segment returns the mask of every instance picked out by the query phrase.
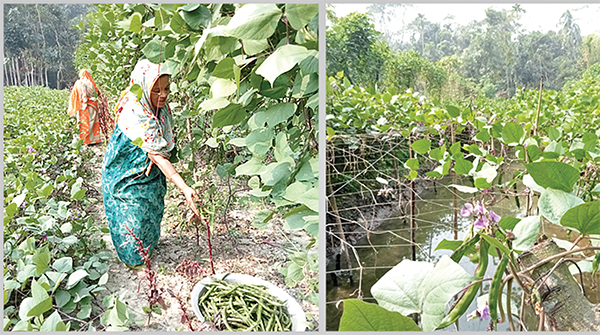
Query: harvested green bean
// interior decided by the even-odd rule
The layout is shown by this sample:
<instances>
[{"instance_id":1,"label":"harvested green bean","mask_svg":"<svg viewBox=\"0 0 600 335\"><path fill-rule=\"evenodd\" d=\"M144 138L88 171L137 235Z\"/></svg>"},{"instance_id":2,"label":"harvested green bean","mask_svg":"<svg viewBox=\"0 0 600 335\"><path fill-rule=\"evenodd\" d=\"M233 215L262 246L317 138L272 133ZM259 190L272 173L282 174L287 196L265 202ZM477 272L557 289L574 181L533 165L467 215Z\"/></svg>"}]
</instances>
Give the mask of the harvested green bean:
<instances>
[{"instance_id":1,"label":"harvested green bean","mask_svg":"<svg viewBox=\"0 0 600 335\"><path fill-rule=\"evenodd\" d=\"M214 278L214 282L205 284L206 290L198 300L199 308L203 317L208 321L212 321L218 329L233 331L291 331L292 323L284 302L278 300L268 293L265 286L233 283Z\"/></svg>"}]
</instances>

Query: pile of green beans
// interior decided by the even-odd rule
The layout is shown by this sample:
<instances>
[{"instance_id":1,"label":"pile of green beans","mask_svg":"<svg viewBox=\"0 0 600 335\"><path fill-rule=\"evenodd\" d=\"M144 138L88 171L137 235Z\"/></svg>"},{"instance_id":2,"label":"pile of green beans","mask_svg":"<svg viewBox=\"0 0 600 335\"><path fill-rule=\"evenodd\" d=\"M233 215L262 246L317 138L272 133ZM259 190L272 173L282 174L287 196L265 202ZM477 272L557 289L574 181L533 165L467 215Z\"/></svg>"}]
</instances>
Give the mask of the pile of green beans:
<instances>
[{"instance_id":1,"label":"pile of green beans","mask_svg":"<svg viewBox=\"0 0 600 335\"><path fill-rule=\"evenodd\" d=\"M241 284L228 282L214 278L214 282L205 284L206 292L200 297L198 302L199 308L205 320L213 323L217 329L232 331L291 331L292 322L284 303L278 300L266 291L266 287L262 285Z\"/></svg>"}]
</instances>

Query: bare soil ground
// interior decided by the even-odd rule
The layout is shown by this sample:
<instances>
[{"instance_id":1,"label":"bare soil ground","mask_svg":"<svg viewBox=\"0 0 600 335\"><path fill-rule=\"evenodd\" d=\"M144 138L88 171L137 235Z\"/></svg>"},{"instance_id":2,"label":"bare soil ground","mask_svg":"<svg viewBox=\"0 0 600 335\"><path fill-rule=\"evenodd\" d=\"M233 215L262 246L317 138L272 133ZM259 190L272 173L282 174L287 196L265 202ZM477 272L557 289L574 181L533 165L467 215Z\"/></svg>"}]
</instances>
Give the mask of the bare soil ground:
<instances>
[{"instance_id":1,"label":"bare soil ground","mask_svg":"<svg viewBox=\"0 0 600 335\"><path fill-rule=\"evenodd\" d=\"M128 304L130 316L134 316L135 320L129 329L133 331L173 331L190 330L181 321L183 313L177 300L167 293L168 288L185 303L186 312L195 330L204 328L193 313L190 301L190 294L195 284L211 273L206 232L205 228L200 231L199 245L196 244L196 238L194 229L186 229L185 224L178 225L182 219L183 208L177 206L185 199L180 191L168 182L168 192L166 197L161 238L151 258L151 268L157 275L157 287L163 291L162 296L166 304L161 315L153 313L149 321L142 308L148 304L145 292L148 281L140 279L141 271L128 268L118 260L109 233L102 236L110 252L114 254L109 270L109 278L106 294L113 294ZM301 304L310 324L307 330L318 330L318 307L302 298L311 291L306 279L293 288L287 287L278 269L287 259L288 250L302 249L308 244L309 236L303 232L282 231L283 217L274 217L265 230L258 229L250 224L260 208L234 207L227 214L227 224L217 223L211 235L212 253L216 273L242 273L264 279L285 290ZM95 222L107 225L103 206L101 188L101 169L104 146L94 146L90 148L96 153L96 160L93 164L94 180L88 182L95 187L98 201L90 208ZM177 271L176 267L184 260L199 262L205 274L189 277Z\"/></svg>"}]
</instances>

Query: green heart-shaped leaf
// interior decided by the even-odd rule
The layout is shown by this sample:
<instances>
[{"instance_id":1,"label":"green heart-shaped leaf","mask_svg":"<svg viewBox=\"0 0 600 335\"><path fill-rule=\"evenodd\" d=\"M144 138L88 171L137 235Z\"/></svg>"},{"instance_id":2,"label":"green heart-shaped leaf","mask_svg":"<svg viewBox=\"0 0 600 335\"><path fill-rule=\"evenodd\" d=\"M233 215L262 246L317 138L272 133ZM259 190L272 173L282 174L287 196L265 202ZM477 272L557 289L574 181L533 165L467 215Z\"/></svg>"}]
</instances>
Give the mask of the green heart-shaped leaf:
<instances>
[{"instance_id":1,"label":"green heart-shaped leaf","mask_svg":"<svg viewBox=\"0 0 600 335\"><path fill-rule=\"evenodd\" d=\"M542 161L526 164L525 166L531 176L538 185L545 188L551 188L567 192L571 192L575 183L576 183L579 178L579 171L573 167L565 163L554 161Z\"/></svg>"},{"instance_id":2,"label":"green heart-shaped leaf","mask_svg":"<svg viewBox=\"0 0 600 335\"><path fill-rule=\"evenodd\" d=\"M417 326L412 319L397 312L392 312L375 304L369 303L354 299L346 299L343 303L343 313L340 322L339 331L423 331Z\"/></svg>"},{"instance_id":3,"label":"green heart-shaped leaf","mask_svg":"<svg viewBox=\"0 0 600 335\"><path fill-rule=\"evenodd\" d=\"M593 202L584 203L574 207L565 212L560 221L563 226L574 229L583 235L594 234L600 234L600 201L591 201Z\"/></svg>"}]
</instances>

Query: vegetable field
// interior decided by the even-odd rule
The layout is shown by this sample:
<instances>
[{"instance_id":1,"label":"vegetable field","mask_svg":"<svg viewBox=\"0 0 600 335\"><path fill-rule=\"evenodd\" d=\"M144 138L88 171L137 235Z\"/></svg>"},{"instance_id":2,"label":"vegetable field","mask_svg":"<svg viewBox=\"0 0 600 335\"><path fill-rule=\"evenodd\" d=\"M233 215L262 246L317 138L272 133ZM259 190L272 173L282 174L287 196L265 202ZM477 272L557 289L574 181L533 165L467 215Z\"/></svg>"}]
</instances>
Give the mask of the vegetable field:
<instances>
[{"instance_id":1,"label":"vegetable field","mask_svg":"<svg viewBox=\"0 0 600 335\"><path fill-rule=\"evenodd\" d=\"M76 124L63 113L69 92L52 90L39 87L6 87L4 91L4 256L4 330L31 330L50 331L76 329L64 315L72 314L83 322L90 322L99 315L99 307L91 303L93 296L105 290L108 277L108 259L114 256L105 251L106 245L97 235L108 232L108 228L100 228L86 210L91 204L98 201L88 190L93 188L83 180L90 180L92 173L87 166L94 156L92 151L81 146L81 141L73 135L78 132ZM114 297L107 297L103 310L115 310L122 302Z\"/></svg>"},{"instance_id":2,"label":"vegetable field","mask_svg":"<svg viewBox=\"0 0 600 335\"><path fill-rule=\"evenodd\" d=\"M463 327L456 321L463 315L482 320L484 327L491 330L507 324L509 330L597 330L598 316L594 314L600 242L600 224L597 220L600 189L598 136L600 85L600 69L596 63L577 80L569 82L560 91L521 89L511 98L493 99L478 95L468 99L443 102L411 91L399 92L394 89L377 90L353 85L340 73L328 79L327 125L329 158L327 164L329 207L327 228L347 267L327 271L339 279L348 276L361 283L363 271L380 265L357 260L358 250L347 242L357 230L370 237L374 234L401 234L404 246L370 246L380 251L391 252L395 248L405 248L406 260L399 259L393 268L383 271L369 291L374 303L360 301L364 295L360 288L345 295L339 330L431 330ZM419 193L443 177L454 194L440 209L448 214L447 230L455 235L429 245L415 242L415 232L426 223L417 219L424 213L415 212L413 202L436 200L420 198ZM400 208L406 229L377 230L377 217L369 211L386 202ZM515 215L498 215L498 203L513 201L519 209ZM426 248L449 251L440 257L417 256L415 251ZM557 292L561 291L581 297L581 307ZM592 279L581 291L580 274ZM349 196L359 200L351 207L354 214L346 207ZM572 320L585 317L585 325L574 326ZM461 231L456 220L469 222ZM328 290L340 290L328 283Z\"/></svg>"},{"instance_id":3,"label":"vegetable field","mask_svg":"<svg viewBox=\"0 0 600 335\"><path fill-rule=\"evenodd\" d=\"M136 274L118 262L104 220L99 176L104 146L86 148L80 144L76 121L65 114L69 92L37 87L5 87L4 92L4 270L4 330L209 330L214 319L201 324L191 313L188 296L194 283L211 273L206 229L210 232L215 272L239 272L264 278L290 292L307 313L308 329L318 329L318 264L317 260L318 204L317 118L318 102L318 5L234 4L187 5L99 4L78 25L83 38L75 54L75 68L89 68L99 88L107 95L112 110L121 91L127 88L129 75L138 59L146 58L172 68L170 104L174 116L177 153L175 166L185 180L203 196L198 206L203 220L192 220L179 191L169 184L160 243L146 268Z\"/></svg>"}]
</instances>

